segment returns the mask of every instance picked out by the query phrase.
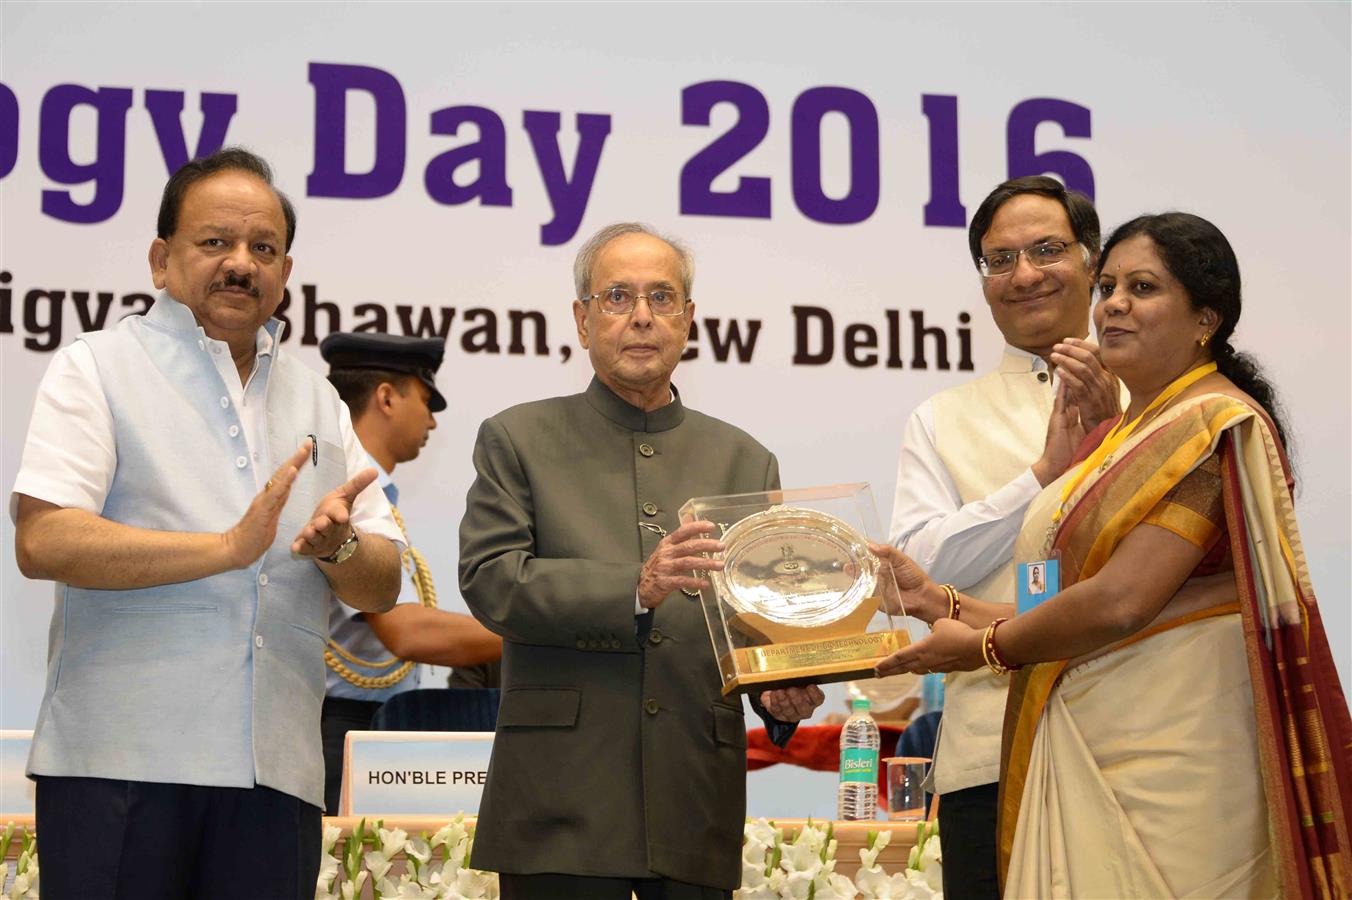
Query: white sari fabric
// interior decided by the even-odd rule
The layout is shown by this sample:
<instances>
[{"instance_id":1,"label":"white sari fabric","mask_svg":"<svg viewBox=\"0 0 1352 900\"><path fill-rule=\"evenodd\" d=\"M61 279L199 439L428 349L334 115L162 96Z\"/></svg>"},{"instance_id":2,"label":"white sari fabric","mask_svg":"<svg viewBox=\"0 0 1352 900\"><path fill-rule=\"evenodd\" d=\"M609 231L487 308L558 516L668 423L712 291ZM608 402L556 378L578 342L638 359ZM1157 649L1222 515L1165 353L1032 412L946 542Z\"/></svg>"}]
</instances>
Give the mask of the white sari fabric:
<instances>
[{"instance_id":1,"label":"white sari fabric","mask_svg":"<svg viewBox=\"0 0 1352 900\"><path fill-rule=\"evenodd\" d=\"M1166 631L1068 670L1050 696L1036 737L1004 896L1008 898L1051 898L1278 897L1258 755L1252 695L1239 614L1204 619Z\"/></svg>"}]
</instances>

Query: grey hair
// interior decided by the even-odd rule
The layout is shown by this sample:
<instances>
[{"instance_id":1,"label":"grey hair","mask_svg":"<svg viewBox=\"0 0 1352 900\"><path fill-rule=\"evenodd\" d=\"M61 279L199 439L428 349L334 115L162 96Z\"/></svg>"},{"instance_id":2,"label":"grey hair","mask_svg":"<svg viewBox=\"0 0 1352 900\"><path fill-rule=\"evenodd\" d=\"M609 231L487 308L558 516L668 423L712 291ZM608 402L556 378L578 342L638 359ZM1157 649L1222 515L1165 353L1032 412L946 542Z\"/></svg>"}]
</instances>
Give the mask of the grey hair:
<instances>
[{"instance_id":1,"label":"grey hair","mask_svg":"<svg viewBox=\"0 0 1352 900\"><path fill-rule=\"evenodd\" d=\"M657 239L665 243L675 251L679 260L681 287L684 296L688 301L692 296L694 273L694 259L689 249L676 239L660 233L647 224L635 222L614 223L603 228L586 241L579 250L575 260L573 272L575 284L576 298L580 299L589 295L595 259L604 246L613 240L627 234L643 234Z\"/></svg>"}]
</instances>

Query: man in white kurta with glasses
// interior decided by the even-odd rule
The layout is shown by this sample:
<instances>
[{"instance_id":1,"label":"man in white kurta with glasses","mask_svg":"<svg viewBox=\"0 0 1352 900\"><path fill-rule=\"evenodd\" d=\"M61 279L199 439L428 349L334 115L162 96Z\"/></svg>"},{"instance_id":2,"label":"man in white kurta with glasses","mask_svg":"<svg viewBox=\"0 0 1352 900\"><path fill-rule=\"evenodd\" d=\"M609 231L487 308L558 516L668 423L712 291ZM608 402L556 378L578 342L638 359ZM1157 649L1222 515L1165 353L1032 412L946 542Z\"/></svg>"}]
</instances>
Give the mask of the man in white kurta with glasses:
<instances>
[{"instance_id":1,"label":"man in white kurta with glasses","mask_svg":"<svg viewBox=\"0 0 1352 900\"><path fill-rule=\"evenodd\" d=\"M1013 545L1030 500L1068 467L1075 447L1046 438L1055 392L1066 390L1077 404L1085 431L1120 412L1119 383L1098 361L1097 347L1088 340L1093 268L1100 247L1099 221L1091 200L1046 176L1013 179L998 186L977 209L969 227L969 247L986 303L1006 343L997 370L928 398L911 414L903 434L890 539L939 581L982 599L1011 604L1015 603ZM951 898L998 898L995 843L1000 744L1008 678L982 671L949 674L933 774L944 844L945 896ZM914 611L927 621L950 615L948 606Z\"/></svg>"}]
</instances>

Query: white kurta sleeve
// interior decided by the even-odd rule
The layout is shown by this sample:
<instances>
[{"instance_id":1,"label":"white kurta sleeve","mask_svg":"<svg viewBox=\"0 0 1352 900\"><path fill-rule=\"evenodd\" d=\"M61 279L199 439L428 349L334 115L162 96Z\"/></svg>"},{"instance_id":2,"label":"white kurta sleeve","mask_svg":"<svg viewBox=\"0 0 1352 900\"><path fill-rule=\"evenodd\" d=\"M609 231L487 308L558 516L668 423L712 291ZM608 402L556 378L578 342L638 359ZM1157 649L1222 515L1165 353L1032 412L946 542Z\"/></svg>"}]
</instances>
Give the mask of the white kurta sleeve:
<instances>
[{"instance_id":1,"label":"white kurta sleeve","mask_svg":"<svg viewBox=\"0 0 1352 900\"><path fill-rule=\"evenodd\" d=\"M937 582L955 584L959 589L975 584L1009 559L1028 504L1042 489L1031 469L1024 469L1017 477L985 497L963 504L957 488L936 449L933 405L927 400L913 412L904 429L898 465L897 486L889 535L892 543L913 558Z\"/></svg>"}]
</instances>

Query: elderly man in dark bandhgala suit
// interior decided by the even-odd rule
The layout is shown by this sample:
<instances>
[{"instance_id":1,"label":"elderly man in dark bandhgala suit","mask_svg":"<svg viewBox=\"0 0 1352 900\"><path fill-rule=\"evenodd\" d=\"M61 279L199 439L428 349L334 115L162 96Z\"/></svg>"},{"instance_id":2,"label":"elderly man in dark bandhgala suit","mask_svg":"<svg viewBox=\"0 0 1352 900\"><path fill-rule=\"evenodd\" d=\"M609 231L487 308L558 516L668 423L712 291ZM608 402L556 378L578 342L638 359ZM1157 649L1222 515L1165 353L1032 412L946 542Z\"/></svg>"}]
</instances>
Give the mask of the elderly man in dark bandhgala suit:
<instances>
[{"instance_id":1,"label":"elderly man in dark bandhgala suit","mask_svg":"<svg viewBox=\"0 0 1352 900\"><path fill-rule=\"evenodd\" d=\"M461 528L461 589L474 615L504 638L502 706L472 863L500 872L504 898L648 898L727 897L740 881L740 843L745 804L745 724L739 700L724 698L692 571L712 565L698 554L720 548L707 521L678 525L677 509L692 496L758 491L780 486L776 458L745 432L685 407L670 380L686 342L693 313L690 254L642 225L622 224L603 229L581 249L575 265L577 329L596 374L584 393L514 406L482 424L474 452L476 473ZM762 692L752 703L781 744L823 699L818 687Z\"/></svg>"}]
</instances>

